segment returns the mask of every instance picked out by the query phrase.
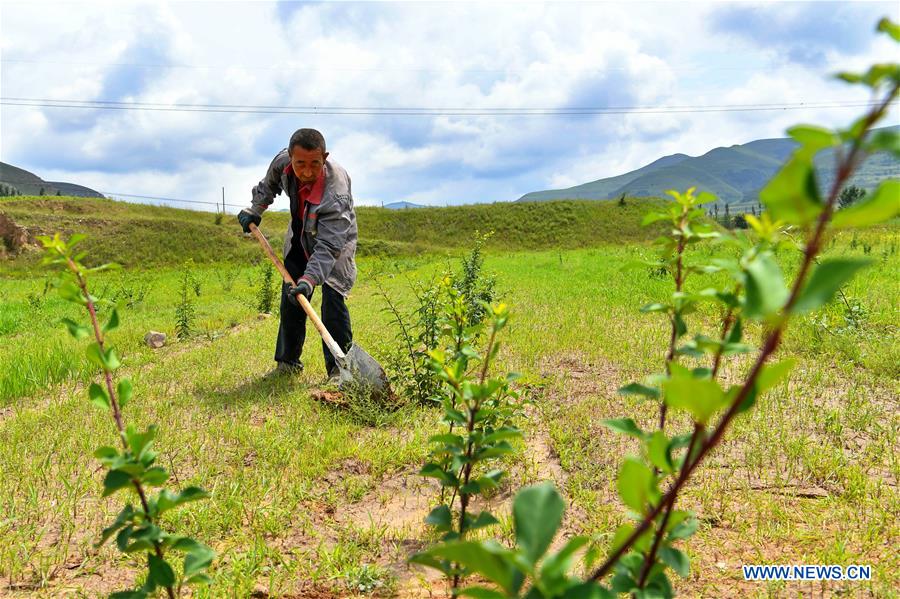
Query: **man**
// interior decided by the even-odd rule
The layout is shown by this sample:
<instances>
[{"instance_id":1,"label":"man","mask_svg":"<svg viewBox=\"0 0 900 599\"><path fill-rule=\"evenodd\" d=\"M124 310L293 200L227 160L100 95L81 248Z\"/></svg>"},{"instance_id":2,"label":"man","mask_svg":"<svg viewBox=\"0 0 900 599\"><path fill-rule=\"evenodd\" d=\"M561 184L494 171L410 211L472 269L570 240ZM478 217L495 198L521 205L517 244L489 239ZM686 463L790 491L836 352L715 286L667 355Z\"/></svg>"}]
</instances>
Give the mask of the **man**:
<instances>
[{"instance_id":1,"label":"man","mask_svg":"<svg viewBox=\"0 0 900 599\"><path fill-rule=\"evenodd\" d=\"M321 315L324 325L344 351L349 351L352 341L350 316L345 301L356 279L355 254L358 236L349 175L341 166L329 159L324 137L317 129L298 129L291 137L288 147L275 156L265 176L252 190L252 205L238 213L238 219L246 234L251 223L259 225L263 213L282 191L289 197L291 220L284 240L284 264L297 285L282 284L280 323L274 358L278 364L273 373L302 371L301 355L306 334L306 315L297 298L300 293L310 300L316 287L323 289ZM338 375L336 361L323 341L323 349L329 380L336 380Z\"/></svg>"}]
</instances>

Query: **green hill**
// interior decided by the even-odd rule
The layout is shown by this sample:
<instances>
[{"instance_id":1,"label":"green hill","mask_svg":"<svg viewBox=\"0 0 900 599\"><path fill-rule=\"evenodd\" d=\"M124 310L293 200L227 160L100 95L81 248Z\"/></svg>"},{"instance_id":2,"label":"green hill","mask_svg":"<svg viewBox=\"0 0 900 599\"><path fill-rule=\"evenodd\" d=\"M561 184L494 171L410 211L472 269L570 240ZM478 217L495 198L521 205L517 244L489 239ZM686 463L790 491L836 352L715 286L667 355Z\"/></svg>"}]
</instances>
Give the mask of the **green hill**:
<instances>
[{"instance_id":1,"label":"green hill","mask_svg":"<svg viewBox=\"0 0 900 599\"><path fill-rule=\"evenodd\" d=\"M55 196L59 193L69 196L90 197L102 198L104 196L98 192L85 186L63 182L49 182L29 171L0 161L0 182L11 186L24 195L40 195Z\"/></svg>"},{"instance_id":2,"label":"green hill","mask_svg":"<svg viewBox=\"0 0 900 599\"><path fill-rule=\"evenodd\" d=\"M521 197L518 202L572 198L589 199L614 199L623 195L641 197L662 197L667 189L685 189L694 185L701 191L713 192L722 202L730 204L756 202L759 191L776 172L797 144L790 138L756 140L745 144L716 148L696 158L678 154L667 156L632 172L575 186L567 189L532 192ZM870 156L848 183L872 190L883 179L900 175L900 161L885 152ZM827 187L834 178L834 152L826 149L815 158L823 187Z\"/></svg>"},{"instance_id":3,"label":"green hill","mask_svg":"<svg viewBox=\"0 0 900 599\"><path fill-rule=\"evenodd\" d=\"M662 199L629 200L626 206L588 201L482 204L448 207L427 207L410 210L364 207L357 207L360 255L405 255L452 250L469 246L476 232L494 232L486 247L501 250L585 247L647 241L657 236L661 229L642 228L639 223L650 205L659 205ZM262 257L256 244L244 237L234 216L229 214L218 225L214 213L90 198L17 196L0 199L0 211L33 235L82 232L89 236L83 243L93 265L110 261L137 268L179 264L190 258L199 263L234 262L256 262ZM290 216L285 212L269 212L263 217L262 228L277 248L280 244ZM4 264L12 268L28 268L38 261L38 252L25 252Z\"/></svg>"},{"instance_id":4,"label":"green hill","mask_svg":"<svg viewBox=\"0 0 900 599\"><path fill-rule=\"evenodd\" d=\"M621 187L642 176L663 168L674 165L690 157L682 153L663 157L641 168L619 176L602 179L565 189L548 190L528 193L519 198L518 202L535 201L543 201L564 199L608 199L614 197L615 192Z\"/></svg>"}]
</instances>

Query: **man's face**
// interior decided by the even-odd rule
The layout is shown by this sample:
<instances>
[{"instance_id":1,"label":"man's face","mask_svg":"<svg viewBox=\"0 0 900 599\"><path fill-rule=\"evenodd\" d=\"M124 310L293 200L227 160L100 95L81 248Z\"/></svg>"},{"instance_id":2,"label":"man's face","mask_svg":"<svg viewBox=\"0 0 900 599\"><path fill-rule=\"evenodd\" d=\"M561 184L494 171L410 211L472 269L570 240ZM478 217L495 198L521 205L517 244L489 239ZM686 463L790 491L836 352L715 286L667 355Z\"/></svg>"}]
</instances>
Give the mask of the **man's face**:
<instances>
[{"instance_id":1,"label":"man's face","mask_svg":"<svg viewBox=\"0 0 900 599\"><path fill-rule=\"evenodd\" d=\"M307 150L299 146L294 146L291 152L291 161L293 170L296 176L302 184L313 183L317 178L321 171L328 154L320 149Z\"/></svg>"}]
</instances>

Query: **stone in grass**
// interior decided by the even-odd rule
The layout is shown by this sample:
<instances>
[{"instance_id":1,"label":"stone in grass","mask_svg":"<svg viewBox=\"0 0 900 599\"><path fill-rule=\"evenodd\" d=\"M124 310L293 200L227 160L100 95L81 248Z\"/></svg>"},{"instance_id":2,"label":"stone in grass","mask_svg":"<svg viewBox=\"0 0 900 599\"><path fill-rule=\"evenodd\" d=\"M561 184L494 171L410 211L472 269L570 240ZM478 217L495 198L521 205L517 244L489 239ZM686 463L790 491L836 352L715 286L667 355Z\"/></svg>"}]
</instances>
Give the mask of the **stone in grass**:
<instances>
[{"instance_id":1,"label":"stone in grass","mask_svg":"<svg viewBox=\"0 0 900 599\"><path fill-rule=\"evenodd\" d=\"M160 348L164 346L166 341L166 336L164 333L155 331L149 331L144 338L145 343L150 347L155 349Z\"/></svg>"}]
</instances>

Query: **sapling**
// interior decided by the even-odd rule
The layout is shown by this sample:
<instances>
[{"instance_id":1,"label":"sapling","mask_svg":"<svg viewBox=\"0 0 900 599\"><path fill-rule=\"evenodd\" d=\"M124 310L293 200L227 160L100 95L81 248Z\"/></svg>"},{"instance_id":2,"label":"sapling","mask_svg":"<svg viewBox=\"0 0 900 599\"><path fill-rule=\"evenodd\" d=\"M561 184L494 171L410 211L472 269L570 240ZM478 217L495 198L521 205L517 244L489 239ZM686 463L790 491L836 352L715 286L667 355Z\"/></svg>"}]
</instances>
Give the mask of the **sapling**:
<instances>
[{"instance_id":1,"label":"sapling","mask_svg":"<svg viewBox=\"0 0 900 599\"><path fill-rule=\"evenodd\" d=\"M487 510L474 514L472 500L497 488L505 472L488 465L513 451L510 440L520 438L522 433L513 424L520 410L518 395L510 386L516 375L510 374L500 377L489 377L491 363L496 358L500 345L497 336L507 323L509 311L505 305L484 308L489 317L489 336L484 353L479 353L470 343L485 324L469 325L465 297L452 287L446 286L451 300L447 303L446 334L450 341L449 348L430 351L430 365L443 382L442 412L448 428L446 433L433 436L430 440L433 447L429 461L421 469L420 474L437 479L441 485L441 504L432 510L425 521L441 533L443 541L464 541L469 533L498 522ZM451 559L435 559L434 554L424 552L412 556L411 560L441 570L451 581L452 588L457 589L462 579L470 570Z\"/></svg>"},{"instance_id":2,"label":"sapling","mask_svg":"<svg viewBox=\"0 0 900 599\"><path fill-rule=\"evenodd\" d=\"M475 572L498 587L462 589L458 594L482 598L606 598L622 592L638 599L673 596L667 568L685 577L689 572L688 556L675 546L695 532L699 523L691 513L676 508L677 499L694 472L724 437L738 415L751 409L765 392L786 379L795 362L791 358L772 363L790 319L823 307L869 261L840 258L816 261L830 228L872 225L900 216L900 179L887 179L866 199L836 212L840 192L868 152L886 151L900 157L900 131L886 130L869 135L900 92L900 64L876 64L864 73L841 73L839 79L871 88L874 99L870 110L844 129L833 131L819 126L799 125L787 130L799 146L759 194L766 211L744 216L753 235L738 231L722 239L740 250L740 258L719 258L688 268L697 272L722 271L730 276L722 287L690 292L678 287L678 245L689 238L678 217L709 197L675 193L676 206L649 219L675 219L672 235L662 243L669 263L675 257L676 289L668 302L643 311L667 313L673 325L665 360L666 371L623 388L623 392L643 394L664 404L656 430L642 431L630 417L605 422L610 428L638 439L641 453L624 459L617 478L617 491L631 521L614 532L608 555L584 583L568 575L575 551L588 541L579 541L550 557L542 557L559 527L562 503L555 491L547 486L522 490L514 503L516 546L510 550L493 541L449 540L430 549L417 561L437 567L452 562L458 571ZM722 315L711 336L697 332L691 341L676 345L688 330L684 317L697 301L718 301ZM789 226L805 231L799 267L790 285L785 280L775 255ZM730 354L755 351L748 372L728 387L720 383L722 360ZM820 192L813 156L830 147L836 156L836 176L826 195ZM687 413L692 423L689 431L673 435L664 429L667 408ZM742 342L743 324L750 321L762 324L762 341L757 351ZM884 18L877 28L900 42L900 27ZM675 360L681 354L707 361L705 365L691 369Z\"/></svg>"},{"instance_id":3,"label":"sapling","mask_svg":"<svg viewBox=\"0 0 900 599\"><path fill-rule=\"evenodd\" d=\"M695 470L722 439L737 415L752 408L763 393L785 379L793 366L793 359L770 364L792 316L813 311L829 302L837 292L867 261L838 258L815 263L829 227L870 225L893 217L900 211L900 180L884 180L868 200L835 213L839 193L869 151L889 151L899 155L900 134L895 131L880 132L870 138L869 132L884 115L900 89L900 64L879 64L862 73L839 74L842 80L870 87L877 100L871 109L847 128L835 132L819 126L798 125L787 131L800 146L759 194L767 210L760 218L746 217L756 236L756 244L747 244L735 269L741 295L715 290L705 295L721 298L730 308L727 314L763 323L765 330L763 341L744 380L725 389L716 379L718 362L730 338L698 348L713 358L713 368L690 369L673 366L669 375L658 377L661 398L669 406L689 413L694 423L690 436L680 435L670 438L661 430L646 433L621 421L612 426L641 440L644 459L627 458L617 478L620 496L637 519L616 532L610 555L590 578L600 580L615 569L611 590L642 596L672 596L672 588L665 574L666 565L686 576L689 567L685 555L673 547L675 541L688 537L696 528L696 519L674 507L679 494ZM774 254L783 226L799 227L807 231L800 266L792 284L787 286ZM832 147L837 157L836 178L824 198L819 190L813 159L817 152ZM900 27L883 18L878 29L900 42ZM659 484L668 478L669 486L663 493ZM686 450L676 458L674 451L686 445Z\"/></svg>"},{"instance_id":4,"label":"sapling","mask_svg":"<svg viewBox=\"0 0 900 599\"><path fill-rule=\"evenodd\" d=\"M275 282L274 269L271 263L266 263L260 271L257 289L256 306L259 313L269 314L272 312L275 301L276 291Z\"/></svg>"},{"instance_id":5,"label":"sapling","mask_svg":"<svg viewBox=\"0 0 900 599\"><path fill-rule=\"evenodd\" d=\"M193 279L189 269L186 266L182 271L179 295L179 302L176 308L176 336L180 339L187 339L193 334L195 317L194 299L190 295L190 291L193 286Z\"/></svg>"},{"instance_id":6,"label":"sapling","mask_svg":"<svg viewBox=\"0 0 900 599\"><path fill-rule=\"evenodd\" d=\"M53 283L63 298L84 308L89 315L89 326L68 318L62 319L70 334L79 340L93 335L94 341L87 347L86 354L90 361L103 372L103 384L91 383L88 394L93 404L110 413L118 434L121 449L111 446L100 447L94 454L107 470L103 483L103 498L124 490L132 490L138 498L138 504L128 502L111 524L102 531L98 546L115 536L117 547L127 555L146 555L147 563L146 579L139 589L112 593L114 599L141 599L163 591L170 599L180 595L184 585L210 583L207 572L215 553L206 545L190 537L166 532L161 527L161 519L165 513L184 504L209 497L206 492L195 486L186 487L180 493L162 489L154 495L149 488L163 486L170 475L165 469L155 464L157 453L151 449L158 432L157 425L152 425L142 432L131 425L126 425L122 411L132 397L133 387L130 379L122 378L116 384L113 373L120 367L120 360L115 349L108 345L106 335L120 325L118 307L110 302L109 319L100 324L97 308L102 301L90 294L88 287L88 276L113 265L88 268L81 263L85 253L74 254L73 247L85 237L77 234L64 241L57 232L53 237L39 237L45 249L44 265L61 265L65 269ZM171 560L171 552L184 554L183 566L177 574Z\"/></svg>"}]
</instances>

